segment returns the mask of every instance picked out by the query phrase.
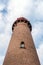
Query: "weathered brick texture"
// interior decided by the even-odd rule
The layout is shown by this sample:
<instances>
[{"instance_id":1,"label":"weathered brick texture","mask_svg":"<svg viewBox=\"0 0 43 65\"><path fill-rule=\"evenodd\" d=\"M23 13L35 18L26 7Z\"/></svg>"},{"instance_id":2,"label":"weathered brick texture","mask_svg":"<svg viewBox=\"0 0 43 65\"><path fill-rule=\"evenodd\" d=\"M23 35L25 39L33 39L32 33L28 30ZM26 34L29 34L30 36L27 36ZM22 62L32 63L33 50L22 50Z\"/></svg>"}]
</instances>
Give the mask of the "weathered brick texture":
<instances>
[{"instance_id":1,"label":"weathered brick texture","mask_svg":"<svg viewBox=\"0 0 43 65\"><path fill-rule=\"evenodd\" d=\"M36 50L34 44L31 34L30 29L27 24L28 23L21 22L17 23L17 24L14 28L12 36L10 42L6 55L4 61L3 65L40 65L39 61ZM20 45L22 41L24 41L25 47L26 48L20 48ZM25 21L25 20L24 19L24 21Z\"/></svg>"}]
</instances>

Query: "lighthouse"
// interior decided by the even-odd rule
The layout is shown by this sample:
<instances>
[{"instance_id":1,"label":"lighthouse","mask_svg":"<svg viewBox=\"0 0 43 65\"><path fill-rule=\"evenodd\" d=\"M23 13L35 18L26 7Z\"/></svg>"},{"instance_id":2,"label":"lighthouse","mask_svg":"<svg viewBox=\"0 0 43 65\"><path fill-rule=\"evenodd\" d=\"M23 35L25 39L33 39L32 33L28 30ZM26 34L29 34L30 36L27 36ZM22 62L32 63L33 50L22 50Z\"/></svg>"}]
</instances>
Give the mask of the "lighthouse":
<instances>
[{"instance_id":1,"label":"lighthouse","mask_svg":"<svg viewBox=\"0 0 43 65\"><path fill-rule=\"evenodd\" d=\"M29 21L25 18L23 17L19 17L21 18L17 18L14 22L12 26L12 34L11 38L7 51L3 64L4 65L40 65L39 59L37 54L36 50L33 39L31 34L32 28L30 21Z\"/></svg>"}]
</instances>

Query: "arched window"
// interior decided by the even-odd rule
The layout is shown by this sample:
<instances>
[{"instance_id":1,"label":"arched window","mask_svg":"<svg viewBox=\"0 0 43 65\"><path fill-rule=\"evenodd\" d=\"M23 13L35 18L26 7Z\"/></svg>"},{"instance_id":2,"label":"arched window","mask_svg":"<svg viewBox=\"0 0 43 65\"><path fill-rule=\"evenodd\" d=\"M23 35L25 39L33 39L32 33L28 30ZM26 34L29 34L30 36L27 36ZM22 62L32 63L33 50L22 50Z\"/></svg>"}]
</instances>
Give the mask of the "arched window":
<instances>
[{"instance_id":1,"label":"arched window","mask_svg":"<svg viewBox=\"0 0 43 65\"><path fill-rule=\"evenodd\" d=\"M22 41L20 45L20 48L25 48L25 45L23 41Z\"/></svg>"}]
</instances>

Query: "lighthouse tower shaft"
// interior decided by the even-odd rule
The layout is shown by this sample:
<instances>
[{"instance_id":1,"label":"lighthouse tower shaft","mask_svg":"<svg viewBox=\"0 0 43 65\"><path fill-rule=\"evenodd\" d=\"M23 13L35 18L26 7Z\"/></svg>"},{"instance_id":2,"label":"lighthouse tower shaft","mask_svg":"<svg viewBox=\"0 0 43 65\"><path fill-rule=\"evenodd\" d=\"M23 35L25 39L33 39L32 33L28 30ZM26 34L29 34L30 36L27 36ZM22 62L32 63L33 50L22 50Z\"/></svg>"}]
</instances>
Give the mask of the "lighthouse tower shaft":
<instances>
[{"instance_id":1,"label":"lighthouse tower shaft","mask_svg":"<svg viewBox=\"0 0 43 65\"><path fill-rule=\"evenodd\" d=\"M10 42L7 52L5 58L3 65L40 65L39 61L36 50L34 44L31 34L31 32L32 28L30 23L28 22L27 21L27 20L23 18L20 18L16 20L13 25L12 30L13 32Z\"/></svg>"}]
</instances>

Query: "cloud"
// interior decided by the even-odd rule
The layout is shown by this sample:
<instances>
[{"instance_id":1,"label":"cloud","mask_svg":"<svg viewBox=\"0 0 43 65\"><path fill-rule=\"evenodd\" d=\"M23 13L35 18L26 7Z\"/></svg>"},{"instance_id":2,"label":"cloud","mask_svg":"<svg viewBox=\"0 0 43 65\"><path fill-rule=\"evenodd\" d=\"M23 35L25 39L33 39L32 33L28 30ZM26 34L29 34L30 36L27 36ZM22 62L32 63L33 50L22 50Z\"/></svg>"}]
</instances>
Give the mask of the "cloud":
<instances>
[{"instance_id":1,"label":"cloud","mask_svg":"<svg viewBox=\"0 0 43 65\"><path fill-rule=\"evenodd\" d=\"M33 7L33 1L31 0L20 0L22 1L18 0L10 0L8 7L7 6L8 11L7 20L11 22L13 21L18 17L22 16L27 17L27 16L30 17Z\"/></svg>"},{"instance_id":2,"label":"cloud","mask_svg":"<svg viewBox=\"0 0 43 65\"><path fill-rule=\"evenodd\" d=\"M3 55L4 55L7 49L9 43L10 37L10 35L6 34L0 34L0 54Z\"/></svg>"},{"instance_id":3,"label":"cloud","mask_svg":"<svg viewBox=\"0 0 43 65\"><path fill-rule=\"evenodd\" d=\"M41 42L37 50L38 55L40 60L41 65L43 65L43 42Z\"/></svg>"},{"instance_id":4,"label":"cloud","mask_svg":"<svg viewBox=\"0 0 43 65\"><path fill-rule=\"evenodd\" d=\"M32 34L35 45L37 49L38 57L39 55L40 64L43 65L43 50L42 52L43 48L43 21L42 23L39 19L39 21L35 21L33 24L33 27Z\"/></svg>"},{"instance_id":5,"label":"cloud","mask_svg":"<svg viewBox=\"0 0 43 65\"><path fill-rule=\"evenodd\" d=\"M9 0L0 0L0 11L2 11L7 5Z\"/></svg>"},{"instance_id":6,"label":"cloud","mask_svg":"<svg viewBox=\"0 0 43 65\"><path fill-rule=\"evenodd\" d=\"M2 22L2 13L0 13L0 19Z\"/></svg>"},{"instance_id":7,"label":"cloud","mask_svg":"<svg viewBox=\"0 0 43 65\"><path fill-rule=\"evenodd\" d=\"M42 33L43 35L42 31L43 33L43 22L37 21L35 21L37 22L33 24L33 28L32 32L35 38L36 37L37 37L38 32L40 36ZM34 32L35 32L35 33L34 34Z\"/></svg>"},{"instance_id":8,"label":"cloud","mask_svg":"<svg viewBox=\"0 0 43 65\"><path fill-rule=\"evenodd\" d=\"M32 34L36 47L38 47L40 41L41 42L43 38L43 32L42 34L43 30L43 22L37 21L35 21L37 22L33 24L33 27Z\"/></svg>"},{"instance_id":9,"label":"cloud","mask_svg":"<svg viewBox=\"0 0 43 65\"><path fill-rule=\"evenodd\" d=\"M4 56L0 56L0 65L2 65L3 59L4 61Z\"/></svg>"},{"instance_id":10,"label":"cloud","mask_svg":"<svg viewBox=\"0 0 43 65\"><path fill-rule=\"evenodd\" d=\"M43 0L38 0L40 1L36 2L35 9L35 18L38 20L43 20Z\"/></svg>"},{"instance_id":11,"label":"cloud","mask_svg":"<svg viewBox=\"0 0 43 65\"><path fill-rule=\"evenodd\" d=\"M4 25L5 25L2 19L3 19L2 13L0 13L0 32L1 34L3 30L4 32Z\"/></svg>"},{"instance_id":12,"label":"cloud","mask_svg":"<svg viewBox=\"0 0 43 65\"><path fill-rule=\"evenodd\" d=\"M0 4L2 4L6 5L7 4L9 0L0 0Z\"/></svg>"},{"instance_id":13,"label":"cloud","mask_svg":"<svg viewBox=\"0 0 43 65\"><path fill-rule=\"evenodd\" d=\"M1 4L0 5L0 11L4 9L5 5Z\"/></svg>"},{"instance_id":14,"label":"cloud","mask_svg":"<svg viewBox=\"0 0 43 65\"><path fill-rule=\"evenodd\" d=\"M8 0L0 0L0 33L4 33L5 26L6 16L5 16L7 12L6 7L7 9L6 5L8 4L4 4L6 3L4 2Z\"/></svg>"}]
</instances>

